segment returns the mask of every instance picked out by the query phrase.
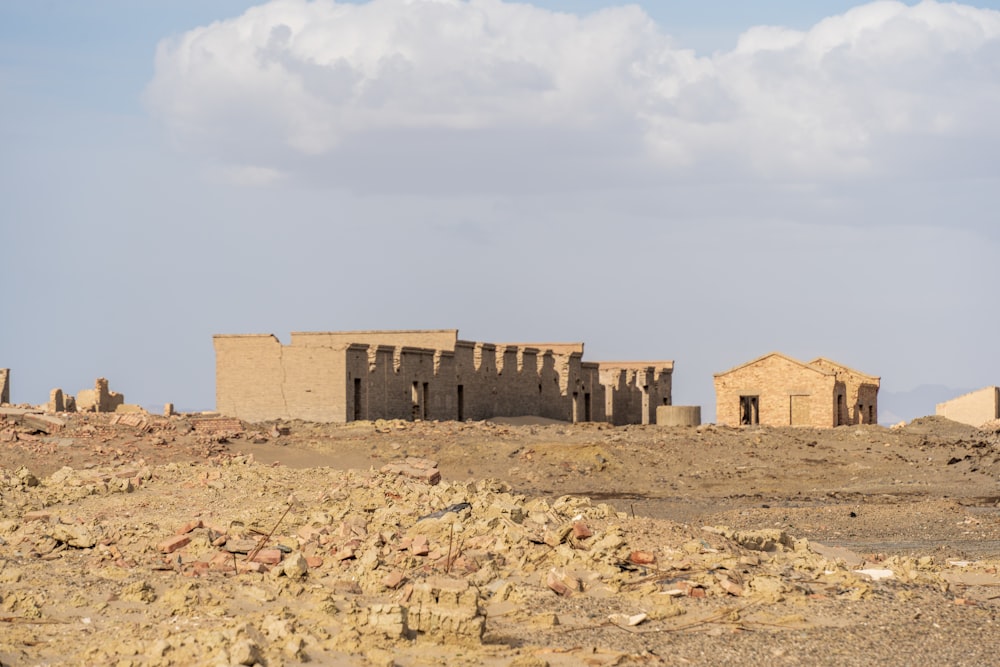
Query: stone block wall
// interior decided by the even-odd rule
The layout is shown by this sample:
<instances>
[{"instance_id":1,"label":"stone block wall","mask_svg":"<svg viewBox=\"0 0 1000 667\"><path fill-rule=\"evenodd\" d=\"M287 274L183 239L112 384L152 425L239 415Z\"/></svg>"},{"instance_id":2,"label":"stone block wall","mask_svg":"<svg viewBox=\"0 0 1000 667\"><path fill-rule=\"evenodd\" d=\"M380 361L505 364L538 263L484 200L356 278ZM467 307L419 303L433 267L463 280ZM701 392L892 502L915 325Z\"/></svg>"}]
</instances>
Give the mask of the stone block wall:
<instances>
[{"instance_id":1,"label":"stone block wall","mask_svg":"<svg viewBox=\"0 0 1000 667\"><path fill-rule=\"evenodd\" d=\"M108 380L104 378L97 378L94 389L86 389L78 392L75 401L75 410L81 412L98 412L102 413L115 412L118 407L124 404L124 395L117 392L110 391ZM64 409L69 410L68 406L64 405Z\"/></svg>"},{"instance_id":2,"label":"stone block wall","mask_svg":"<svg viewBox=\"0 0 1000 667\"><path fill-rule=\"evenodd\" d=\"M878 377L870 376L824 358L816 358L809 365L834 373L838 381L841 385L843 400L838 402L837 413L835 413L835 425L877 424L877 397L880 381Z\"/></svg>"},{"instance_id":3,"label":"stone block wall","mask_svg":"<svg viewBox=\"0 0 1000 667\"><path fill-rule=\"evenodd\" d=\"M959 422L978 427L990 421L1000 418L1000 389L996 386L989 386L973 392L968 393L937 405L935 414Z\"/></svg>"},{"instance_id":4,"label":"stone block wall","mask_svg":"<svg viewBox=\"0 0 1000 667\"><path fill-rule=\"evenodd\" d=\"M291 343L296 346L345 348L352 344L375 345L384 345L394 347L412 347L439 350L454 350L457 341L458 329L445 329L443 330L402 330L380 331L376 330L332 332L292 332Z\"/></svg>"},{"instance_id":5,"label":"stone block wall","mask_svg":"<svg viewBox=\"0 0 1000 667\"><path fill-rule=\"evenodd\" d=\"M448 420L535 415L570 421L607 420L605 389L598 364L581 362L583 347L581 343L532 345L481 343L457 340L457 330L437 330L425 332L342 332L293 334L291 344L285 347L272 335L215 335L217 411L251 421L294 418L330 422L387 418ZM655 378L652 403L631 397L625 400L645 405L645 413L635 412L636 423L651 423L656 403L669 400L672 363ZM439 349L397 344L412 341L445 345ZM640 390L623 382L616 390L623 394Z\"/></svg>"},{"instance_id":6,"label":"stone block wall","mask_svg":"<svg viewBox=\"0 0 1000 667\"><path fill-rule=\"evenodd\" d=\"M10 369L4 368L0 368L0 404L10 404Z\"/></svg>"}]
</instances>

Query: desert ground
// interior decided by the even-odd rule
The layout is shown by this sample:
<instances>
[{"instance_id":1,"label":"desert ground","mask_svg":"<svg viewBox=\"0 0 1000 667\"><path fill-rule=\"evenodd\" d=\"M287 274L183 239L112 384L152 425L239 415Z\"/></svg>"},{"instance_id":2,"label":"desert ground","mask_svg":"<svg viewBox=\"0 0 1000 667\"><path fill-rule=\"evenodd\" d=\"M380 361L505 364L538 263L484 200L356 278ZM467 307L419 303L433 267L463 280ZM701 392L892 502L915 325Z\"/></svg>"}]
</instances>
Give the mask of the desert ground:
<instances>
[{"instance_id":1,"label":"desert ground","mask_svg":"<svg viewBox=\"0 0 1000 667\"><path fill-rule=\"evenodd\" d=\"M1000 646L1000 424L974 428L937 418L923 418L898 427L861 426L832 429L574 425L528 419L469 422L243 423L210 415L68 414L46 417L11 409L0 417L0 665L106 664L111 665L492 665L513 667L579 665L996 665Z\"/></svg>"}]
</instances>

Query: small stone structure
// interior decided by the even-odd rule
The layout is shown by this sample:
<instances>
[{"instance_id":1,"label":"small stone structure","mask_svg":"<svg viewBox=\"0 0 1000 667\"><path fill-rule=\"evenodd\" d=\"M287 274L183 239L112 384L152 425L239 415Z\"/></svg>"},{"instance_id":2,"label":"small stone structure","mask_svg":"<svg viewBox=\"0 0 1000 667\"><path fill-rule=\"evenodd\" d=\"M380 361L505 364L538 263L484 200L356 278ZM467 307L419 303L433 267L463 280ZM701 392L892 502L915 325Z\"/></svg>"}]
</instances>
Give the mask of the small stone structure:
<instances>
[{"instance_id":1,"label":"small stone structure","mask_svg":"<svg viewBox=\"0 0 1000 667\"><path fill-rule=\"evenodd\" d=\"M877 424L877 396L881 378L868 375L821 357L807 363L774 352L714 376L717 405L717 423L732 425L808 426L822 428L844 425Z\"/></svg>"},{"instance_id":2,"label":"small stone structure","mask_svg":"<svg viewBox=\"0 0 1000 667\"><path fill-rule=\"evenodd\" d=\"M989 386L979 390L968 393L936 405L936 415L977 427L989 422L1000 418L1000 386Z\"/></svg>"},{"instance_id":3,"label":"small stone structure","mask_svg":"<svg viewBox=\"0 0 1000 667\"><path fill-rule=\"evenodd\" d=\"M656 424L659 426L699 426L701 423L701 406L674 406L658 406L656 412Z\"/></svg>"},{"instance_id":4,"label":"small stone structure","mask_svg":"<svg viewBox=\"0 0 1000 667\"><path fill-rule=\"evenodd\" d=\"M0 404L10 404L10 388L9 383L10 369L6 368L0 368Z\"/></svg>"},{"instance_id":5,"label":"small stone structure","mask_svg":"<svg viewBox=\"0 0 1000 667\"><path fill-rule=\"evenodd\" d=\"M657 406L671 404L672 361L626 362L584 362L582 343L484 343L459 340L457 329L445 330L323 332L292 332L290 345L282 345L274 335L215 335L217 412L252 422L287 418L329 423L380 419L477 420L508 416L537 416L573 422L604 421L616 424L653 423Z\"/></svg>"}]
</instances>

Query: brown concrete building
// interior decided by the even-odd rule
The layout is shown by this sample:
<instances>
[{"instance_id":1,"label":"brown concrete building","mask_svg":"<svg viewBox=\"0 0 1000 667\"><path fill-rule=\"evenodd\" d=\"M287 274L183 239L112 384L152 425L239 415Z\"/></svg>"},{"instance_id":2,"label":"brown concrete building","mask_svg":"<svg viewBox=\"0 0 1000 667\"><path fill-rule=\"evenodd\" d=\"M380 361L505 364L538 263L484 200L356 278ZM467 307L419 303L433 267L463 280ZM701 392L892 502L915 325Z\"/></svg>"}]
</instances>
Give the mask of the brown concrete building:
<instances>
[{"instance_id":1,"label":"brown concrete building","mask_svg":"<svg viewBox=\"0 0 1000 667\"><path fill-rule=\"evenodd\" d=\"M716 421L721 424L737 425L808 426L823 428L851 424L877 424L877 397L880 381L878 377L864 374L824 358L818 358L808 363L774 352L714 376L717 405Z\"/></svg>"},{"instance_id":2,"label":"brown concrete building","mask_svg":"<svg viewBox=\"0 0 1000 667\"><path fill-rule=\"evenodd\" d=\"M458 330L293 332L288 346L271 334L215 335L217 411L249 421L292 419L326 422L384 419L479 420L494 417L532 415L568 421L605 421L617 424L654 422L656 406L670 404L673 362L584 362L582 343L485 343L459 340Z\"/></svg>"},{"instance_id":3,"label":"brown concrete building","mask_svg":"<svg viewBox=\"0 0 1000 667\"><path fill-rule=\"evenodd\" d=\"M977 427L994 420L1000 419L1000 387L990 386L979 390L965 394L945 402L936 405L936 415Z\"/></svg>"}]
</instances>

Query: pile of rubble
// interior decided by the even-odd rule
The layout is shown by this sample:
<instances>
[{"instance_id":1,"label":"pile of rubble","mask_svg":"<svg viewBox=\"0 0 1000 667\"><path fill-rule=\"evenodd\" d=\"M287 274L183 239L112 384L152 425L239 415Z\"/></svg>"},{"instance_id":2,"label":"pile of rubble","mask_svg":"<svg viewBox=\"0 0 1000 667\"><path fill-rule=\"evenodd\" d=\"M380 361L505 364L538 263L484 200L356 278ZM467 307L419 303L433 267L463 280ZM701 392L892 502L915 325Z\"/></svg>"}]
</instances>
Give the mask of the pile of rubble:
<instances>
[{"instance_id":1,"label":"pile of rubble","mask_svg":"<svg viewBox=\"0 0 1000 667\"><path fill-rule=\"evenodd\" d=\"M1000 584L995 563L938 562L929 557L874 560L794 538L778 530L734 531L724 527L696 527L632 516L583 497L527 498L497 480L441 481L433 461L396 461L379 471L292 470L259 464L240 454L205 464L61 471L39 480L26 469L0 472L3 517L0 527L0 663L41 663L51 660L123 665L281 665L316 660L341 664L413 664L404 656L434 655L448 645L451 664L545 665L581 663L584 655L572 632L608 627L631 639L631 632L668 633L714 624L796 628L807 622L811 605L862 601L874 595L911 595L916 586L943 593L950 604L991 604L972 593ZM604 654L586 649L591 664L620 664L631 652L625 644Z\"/></svg>"}]
</instances>

